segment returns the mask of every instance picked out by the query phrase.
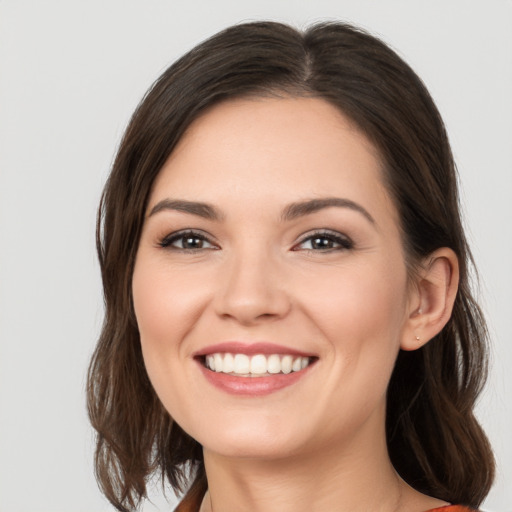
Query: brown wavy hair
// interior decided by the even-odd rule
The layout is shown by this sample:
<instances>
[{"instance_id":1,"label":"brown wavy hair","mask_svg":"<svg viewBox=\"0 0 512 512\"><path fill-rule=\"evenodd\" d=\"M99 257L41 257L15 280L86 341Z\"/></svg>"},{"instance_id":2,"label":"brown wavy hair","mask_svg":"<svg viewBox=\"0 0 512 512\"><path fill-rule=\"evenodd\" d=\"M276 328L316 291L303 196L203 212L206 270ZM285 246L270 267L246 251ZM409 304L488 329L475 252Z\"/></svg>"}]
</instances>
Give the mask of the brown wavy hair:
<instances>
[{"instance_id":1,"label":"brown wavy hair","mask_svg":"<svg viewBox=\"0 0 512 512\"><path fill-rule=\"evenodd\" d=\"M412 266L441 246L454 249L460 264L460 283L451 319L440 334L418 351L400 352L388 387L386 428L390 458L401 477L417 490L447 501L477 507L489 491L494 475L494 460L488 441L472 411L487 375L487 335L484 318L471 293L469 281L472 259L461 224L456 171L443 121L422 81L396 53L374 36L346 23L320 23L302 32L283 24L266 21L235 25L204 41L172 65L152 86L136 110L125 132L101 200L97 229L97 245L104 289L105 311L104 325L88 371L88 412L97 436L95 459L96 476L104 494L119 511L133 511L147 494L148 477L160 473L163 485L168 482L177 493L186 493L178 511L196 510L207 486L201 445L175 424L156 396L145 370L131 296L132 273L151 186L160 170L189 125L208 108L227 99L248 96L302 96L323 98L349 117L378 149L385 171L388 188L399 214L408 263Z\"/></svg>"}]
</instances>

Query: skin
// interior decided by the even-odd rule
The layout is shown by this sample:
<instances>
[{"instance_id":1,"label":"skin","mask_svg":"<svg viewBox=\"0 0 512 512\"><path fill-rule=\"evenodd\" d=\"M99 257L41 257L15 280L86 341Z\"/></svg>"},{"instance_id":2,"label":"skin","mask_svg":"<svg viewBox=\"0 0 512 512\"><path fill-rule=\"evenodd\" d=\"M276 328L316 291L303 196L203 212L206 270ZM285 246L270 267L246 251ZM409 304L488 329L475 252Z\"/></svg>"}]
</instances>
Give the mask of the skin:
<instances>
[{"instance_id":1,"label":"skin","mask_svg":"<svg viewBox=\"0 0 512 512\"><path fill-rule=\"evenodd\" d=\"M386 390L399 348L412 351L425 343L443 327L450 315L457 286L457 260L450 249L440 249L419 267L414 279L408 274L397 212L383 181L380 158L374 147L338 110L323 100L308 98L234 100L217 105L192 124L160 172L153 186L133 276L133 298L147 372L160 399L176 422L203 446L210 492L204 506L217 511L344 511L423 511L445 503L412 490L396 475L388 456L384 429ZM194 354L208 345L230 340L273 342L313 354L318 358L307 374L291 386L263 396L237 396L215 388L204 377ZM332 206L288 220L282 218L287 206L298 201L334 197L347 199L368 212L345 206ZM213 206L220 214L216 221L193 213L162 207L166 200L200 201ZM173 232L194 229L204 237L193 249L183 250L183 239L176 239L170 247L161 244ZM342 236L342 244L321 237L328 249L313 247L312 235L320 230Z\"/></svg>"}]
</instances>

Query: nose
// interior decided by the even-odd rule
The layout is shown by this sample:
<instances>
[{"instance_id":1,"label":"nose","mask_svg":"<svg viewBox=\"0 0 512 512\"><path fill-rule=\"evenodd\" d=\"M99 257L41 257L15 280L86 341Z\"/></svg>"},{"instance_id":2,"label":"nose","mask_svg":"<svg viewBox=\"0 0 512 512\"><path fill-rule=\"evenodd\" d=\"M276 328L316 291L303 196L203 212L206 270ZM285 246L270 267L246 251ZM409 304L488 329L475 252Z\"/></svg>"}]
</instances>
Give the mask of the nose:
<instances>
[{"instance_id":1,"label":"nose","mask_svg":"<svg viewBox=\"0 0 512 512\"><path fill-rule=\"evenodd\" d=\"M260 255L252 254L234 256L227 262L220 277L220 285L216 293L215 302L216 313L223 318L235 320L241 324L247 326L280 319L286 316L290 310L291 302L285 282L284 272L279 268L279 264L268 255Z\"/></svg>"}]
</instances>

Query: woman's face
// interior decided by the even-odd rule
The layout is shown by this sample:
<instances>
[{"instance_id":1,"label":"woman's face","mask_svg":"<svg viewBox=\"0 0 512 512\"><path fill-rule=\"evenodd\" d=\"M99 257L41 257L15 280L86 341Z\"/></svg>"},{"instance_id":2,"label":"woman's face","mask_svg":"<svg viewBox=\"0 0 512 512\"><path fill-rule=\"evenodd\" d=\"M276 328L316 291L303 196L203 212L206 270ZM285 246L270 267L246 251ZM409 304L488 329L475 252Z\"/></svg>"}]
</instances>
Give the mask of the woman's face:
<instances>
[{"instance_id":1,"label":"woman's face","mask_svg":"<svg viewBox=\"0 0 512 512\"><path fill-rule=\"evenodd\" d=\"M215 106L192 125L159 173L152 190L133 275L133 297L145 363L152 383L165 408L180 426L209 450L225 456L277 458L371 441L384 435L385 396L388 383L412 307L397 212L383 183L380 160L374 147L338 110L319 98L235 100Z\"/></svg>"}]
</instances>

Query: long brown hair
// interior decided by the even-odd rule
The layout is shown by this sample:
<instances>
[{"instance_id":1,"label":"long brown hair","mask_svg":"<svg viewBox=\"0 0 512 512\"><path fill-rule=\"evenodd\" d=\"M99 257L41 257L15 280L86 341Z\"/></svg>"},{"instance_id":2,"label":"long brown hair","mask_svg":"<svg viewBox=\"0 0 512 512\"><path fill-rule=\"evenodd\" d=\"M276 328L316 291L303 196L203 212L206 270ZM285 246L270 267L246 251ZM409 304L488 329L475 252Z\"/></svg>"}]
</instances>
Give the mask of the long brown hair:
<instances>
[{"instance_id":1,"label":"long brown hair","mask_svg":"<svg viewBox=\"0 0 512 512\"><path fill-rule=\"evenodd\" d=\"M224 30L193 49L164 72L142 100L128 125L103 194L98 217L97 242L104 289L105 321L88 373L88 404L90 419L97 432L96 474L104 494L120 512L134 510L145 495L147 479L158 470L178 494L187 491L181 510L194 510L207 488L201 446L175 423L163 407L152 388L143 363L138 330L132 306L131 285L134 263L151 187L162 166L189 125L209 107L231 97L275 95L309 96L325 99L349 117L379 150L389 190L399 213L408 263L412 266L439 247L451 247L458 256L460 268L460 284L452 316L443 331L420 350L400 353L388 388L387 431L389 454L398 473L415 489L446 501L478 506L489 491L494 476L494 460L488 441L472 411L486 377L487 334L483 317L472 296L468 277L473 262L461 224L455 167L443 122L426 88L409 66L383 42L359 29L344 23L321 23L301 32L283 24L267 22L241 24Z\"/></svg>"}]
</instances>

